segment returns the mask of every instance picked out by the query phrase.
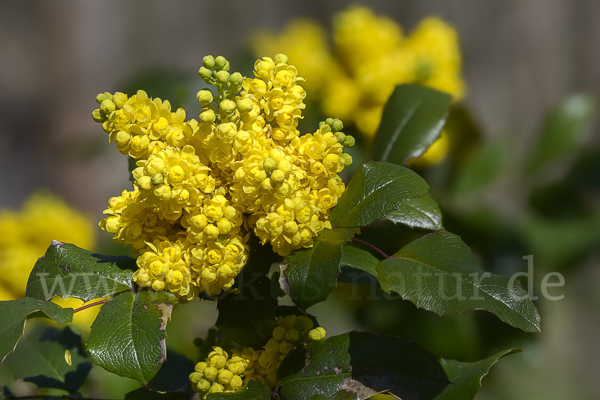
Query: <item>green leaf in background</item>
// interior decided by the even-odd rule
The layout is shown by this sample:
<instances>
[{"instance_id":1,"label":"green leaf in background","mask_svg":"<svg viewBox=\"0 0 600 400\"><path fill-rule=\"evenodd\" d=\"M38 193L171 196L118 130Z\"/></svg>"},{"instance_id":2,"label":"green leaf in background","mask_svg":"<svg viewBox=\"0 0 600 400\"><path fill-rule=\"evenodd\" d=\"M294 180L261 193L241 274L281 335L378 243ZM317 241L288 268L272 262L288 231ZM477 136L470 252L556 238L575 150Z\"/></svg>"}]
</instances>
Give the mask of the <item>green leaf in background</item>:
<instances>
[{"instance_id":1,"label":"green leaf in background","mask_svg":"<svg viewBox=\"0 0 600 400\"><path fill-rule=\"evenodd\" d=\"M285 399L309 399L318 394L331 397L342 390L352 393L356 399L365 399L381 391L386 390L401 398L418 398L422 400L434 399L449 383L444 371L434 355L414 342L406 342L396 338L364 332L350 332L327 339L296 350L283 360L277 377L281 379L280 390Z\"/></svg>"},{"instance_id":2,"label":"green leaf in background","mask_svg":"<svg viewBox=\"0 0 600 400\"><path fill-rule=\"evenodd\" d=\"M271 400L271 392L268 387L263 384L253 380L250 380L246 386L238 392L232 393L212 393L207 396L207 400Z\"/></svg>"},{"instance_id":3,"label":"green leaf in background","mask_svg":"<svg viewBox=\"0 0 600 400\"><path fill-rule=\"evenodd\" d=\"M401 204L399 208L388 213L385 218L397 224L402 224L411 228L415 228L431 230L438 230L442 228L442 214L436 202L428 194L422 197L417 197L407 200Z\"/></svg>"},{"instance_id":4,"label":"green leaf in background","mask_svg":"<svg viewBox=\"0 0 600 400\"><path fill-rule=\"evenodd\" d=\"M64 324L72 321L73 315L73 308L62 308L56 304L27 297L22 299L7 301L0 301L0 314L3 318L0 322L0 361L3 361L8 354L14 349L22 335L27 317L34 312L40 311L58 324Z\"/></svg>"},{"instance_id":5,"label":"green leaf in background","mask_svg":"<svg viewBox=\"0 0 600 400\"><path fill-rule=\"evenodd\" d=\"M186 393L178 392L161 393L142 387L130 392L125 395L124 400L186 400L190 397Z\"/></svg>"},{"instance_id":6,"label":"green leaf in background","mask_svg":"<svg viewBox=\"0 0 600 400\"><path fill-rule=\"evenodd\" d=\"M491 184L494 180L500 176L502 170L506 168L509 157L508 148L505 143L499 142L495 142L479 148L470 153L464 163L459 170L453 184L454 193L458 195L467 195L477 191Z\"/></svg>"},{"instance_id":7,"label":"green leaf in background","mask_svg":"<svg viewBox=\"0 0 600 400\"><path fill-rule=\"evenodd\" d=\"M474 398L481 386L483 377L487 375L489 370L500 358L523 351L519 349L511 349L502 351L488 358L472 363L441 359L440 362L447 374L452 384L448 385L440 395L435 398L435 400L454 400L458 399L465 400L470 400Z\"/></svg>"},{"instance_id":8,"label":"green leaf in background","mask_svg":"<svg viewBox=\"0 0 600 400\"><path fill-rule=\"evenodd\" d=\"M438 139L445 122L451 102L452 96L424 86L405 84L397 86L385 105L380 125L375 137L373 146L372 159L378 161L386 161L401 165L406 165L410 159L418 157L423 154L432 143Z\"/></svg>"},{"instance_id":9,"label":"green leaf in background","mask_svg":"<svg viewBox=\"0 0 600 400\"><path fill-rule=\"evenodd\" d=\"M371 162L360 165L338 202L337 206L333 208L330 214L331 224L336 227L361 227L387 215L390 211L398 209L407 200L425 196L429 188L426 182L417 174L408 168L384 162Z\"/></svg>"},{"instance_id":10,"label":"green leaf in background","mask_svg":"<svg viewBox=\"0 0 600 400\"><path fill-rule=\"evenodd\" d=\"M92 363L88 359L82 346L81 337L74 333L68 326L62 329L45 325L39 325L25 336L16 347L15 352L7 356L3 364L12 375L13 379L22 379L35 384L40 388L53 388L65 390L71 393L78 391L92 367ZM70 356L70 364L66 361L65 354L68 349Z\"/></svg>"},{"instance_id":11,"label":"green leaf in background","mask_svg":"<svg viewBox=\"0 0 600 400\"><path fill-rule=\"evenodd\" d=\"M26 295L42 300L49 300L56 295L63 297L73 297L86 301L107 296L131 288L133 270L137 269L135 259L124 256L106 256L94 253L71 244L53 241L46 253L36 263L31 273L27 284Z\"/></svg>"},{"instance_id":12,"label":"green leaf in background","mask_svg":"<svg viewBox=\"0 0 600 400\"><path fill-rule=\"evenodd\" d=\"M281 273L279 281L282 288L290 297L297 306L306 309L319 302L326 300L329 294L337 286L337 277L340 271L340 263L342 256L342 245L350 240L355 233L349 229L340 228L331 230L323 229L315 239L312 247L295 251L291 255L287 256L285 262L281 266Z\"/></svg>"},{"instance_id":13,"label":"green leaf in background","mask_svg":"<svg viewBox=\"0 0 600 400\"><path fill-rule=\"evenodd\" d=\"M246 274L242 273L238 281L239 294L228 293L223 299L218 300L217 305L219 316L215 325L225 336L244 347L262 348L272 336L273 330L276 326L275 312L277 307L277 296L272 291L270 279L263 275Z\"/></svg>"},{"instance_id":14,"label":"green leaf in background","mask_svg":"<svg viewBox=\"0 0 600 400\"><path fill-rule=\"evenodd\" d=\"M547 165L568 156L581 145L585 141L588 128L596 113L596 106L595 101L591 96L584 94L576 94L567 98L554 109L548 116L539 135L539 140L534 146L528 167L529 173L534 172Z\"/></svg>"},{"instance_id":15,"label":"green leaf in background","mask_svg":"<svg viewBox=\"0 0 600 400\"><path fill-rule=\"evenodd\" d=\"M522 287L518 280L510 280L508 276L494 275L481 270L467 245L458 236L444 230L440 230L423 237L408 244L391 257L380 262L378 268L380 282L417 306L440 315L448 313L460 313L481 308L495 314L504 322L528 332L540 332L540 318L538 312L526 291Z\"/></svg>"},{"instance_id":16,"label":"green leaf in background","mask_svg":"<svg viewBox=\"0 0 600 400\"><path fill-rule=\"evenodd\" d=\"M166 324L171 315L173 305L177 303L177 299L173 294L166 292L141 291L137 294L133 292L122 293L103 305L92 326L87 345L88 350L93 362L111 372L141 381L145 384L151 380L156 374L166 358L165 333Z\"/></svg>"}]
</instances>

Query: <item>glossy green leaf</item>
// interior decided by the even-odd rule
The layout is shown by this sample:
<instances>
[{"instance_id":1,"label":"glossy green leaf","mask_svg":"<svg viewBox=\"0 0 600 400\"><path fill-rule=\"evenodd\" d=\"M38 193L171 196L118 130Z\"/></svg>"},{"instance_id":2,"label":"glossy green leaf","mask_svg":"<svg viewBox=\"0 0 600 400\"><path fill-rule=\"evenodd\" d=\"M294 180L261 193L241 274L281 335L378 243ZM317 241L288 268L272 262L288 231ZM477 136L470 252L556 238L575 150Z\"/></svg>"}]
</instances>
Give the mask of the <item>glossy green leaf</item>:
<instances>
[{"instance_id":1,"label":"glossy green leaf","mask_svg":"<svg viewBox=\"0 0 600 400\"><path fill-rule=\"evenodd\" d=\"M207 400L271 400L271 392L268 387L254 380L250 380L246 386L242 389L234 393L212 393L207 396Z\"/></svg>"},{"instance_id":2,"label":"glossy green leaf","mask_svg":"<svg viewBox=\"0 0 600 400\"><path fill-rule=\"evenodd\" d=\"M452 384L448 385L440 395L435 398L435 400L454 400L458 399L465 400L471 400L475 397L482 384L483 377L487 375L489 370L500 358L523 351L519 349L512 349L500 352L483 360L472 363L441 359L440 362L447 374Z\"/></svg>"},{"instance_id":3,"label":"glossy green leaf","mask_svg":"<svg viewBox=\"0 0 600 400\"><path fill-rule=\"evenodd\" d=\"M438 230L442 228L442 214L436 202L428 195L407 200L401 204L399 208L388 213L385 218L397 224L402 224L412 228L416 228L430 230Z\"/></svg>"},{"instance_id":4,"label":"glossy green leaf","mask_svg":"<svg viewBox=\"0 0 600 400\"><path fill-rule=\"evenodd\" d=\"M350 243L346 243L342 249L343 255L340 264L341 272L338 278L338 282L343 283L349 283L355 285L377 286L380 287L377 277L377 273L376 268L380 260L375 257L368 251L358 247Z\"/></svg>"},{"instance_id":5,"label":"glossy green leaf","mask_svg":"<svg viewBox=\"0 0 600 400\"><path fill-rule=\"evenodd\" d=\"M166 357L165 341L166 337L165 329L173 307L178 301L173 294L165 292L142 291L138 293L127 292L117 296L102 306L98 315L92 325L87 347L93 362L111 372L147 383L155 376Z\"/></svg>"},{"instance_id":6,"label":"glossy green leaf","mask_svg":"<svg viewBox=\"0 0 600 400\"><path fill-rule=\"evenodd\" d=\"M445 93L424 86L405 84L396 87L386 104L383 112L382 119L373 144L372 160L385 161L401 165L406 165L410 159L421 156L433 142L438 139L447 117L452 97Z\"/></svg>"},{"instance_id":7,"label":"glossy green leaf","mask_svg":"<svg viewBox=\"0 0 600 400\"><path fill-rule=\"evenodd\" d=\"M552 111L545 121L537 143L534 146L528 167L529 167L529 172L533 172L550 163L561 159L567 156L585 141L589 126L593 119L596 113L596 106L595 101L591 96L584 94L576 94L567 98Z\"/></svg>"},{"instance_id":8,"label":"glossy green leaf","mask_svg":"<svg viewBox=\"0 0 600 400\"><path fill-rule=\"evenodd\" d=\"M283 360L277 377L281 379L280 391L285 399L309 399L318 394L331 397L342 390L352 393L357 399L365 399L383 390L388 390L401 398L415 398L416 393L421 400L432 399L446 387L449 382L444 371L434 355L414 342L405 342L396 338L364 332L349 332L298 349Z\"/></svg>"},{"instance_id":9,"label":"glossy green leaf","mask_svg":"<svg viewBox=\"0 0 600 400\"><path fill-rule=\"evenodd\" d=\"M380 282L417 306L441 315L448 313L459 313L470 310L481 309L494 313L503 321L522 330L532 332L540 331L540 319L537 310L528 295L521 286L518 280L505 276L488 274L480 269L470 250L458 236L443 230L439 230L407 245L391 257L380 262L377 268Z\"/></svg>"},{"instance_id":10,"label":"glossy green leaf","mask_svg":"<svg viewBox=\"0 0 600 400\"><path fill-rule=\"evenodd\" d=\"M41 388L53 388L65 390L71 393L78 391L92 367L92 363L86 355L83 349L80 336L76 334L68 327L62 329L45 325L40 325L30 332L20 341L14 352L8 355L3 364L12 374L13 379L22 379L35 384ZM69 351L71 364L67 363L65 356L66 349Z\"/></svg>"},{"instance_id":11,"label":"glossy green leaf","mask_svg":"<svg viewBox=\"0 0 600 400\"><path fill-rule=\"evenodd\" d=\"M7 355L14 349L22 335L27 317L31 314L40 311L58 324L64 324L72 321L73 313L73 308L63 308L53 303L27 297L22 299L7 301L0 301L0 360L4 360Z\"/></svg>"},{"instance_id":12,"label":"glossy green leaf","mask_svg":"<svg viewBox=\"0 0 600 400\"><path fill-rule=\"evenodd\" d=\"M494 182L500 175L503 170L507 168L507 163L509 154L509 150L505 143L496 142L477 149L470 153L458 173L453 184L453 189L456 194L461 195L466 195L478 191Z\"/></svg>"},{"instance_id":13,"label":"glossy green leaf","mask_svg":"<svg viewBox=\"0 0 600 400\"><path fill-rule=\"evenodd\" d=\"M340 228L331 230L323 229L315 239L312 247L295 251L291 255L287 256L285 262L281 266L281 272L279 281L282 289L287 293L297 306L305 309L319 302L326 300L329 294L337 286L337 277L340 271L340 263L342 256L342 245L351 239L354 233L351 229Z\"/></svg>"},{"instance_id":14,"label":"glossy green leaf","mask_svg":"<svg viewBox=\"0 0 600 400\"><path fill-rule=\"evenodd\" d=\"M180 392L174 392L162 393L154 391L144 387L143 387L130 392L125 395L124 400L186 400L190 397L186 393Z\"/></svg>"},{"instance_id":15,"label":"glossy green leaf","mask_svg":"<svg viewBox=\"0 0 600 400\"><path fill-rule=\"evenodd\" d=\"M272 332L276 325L275 312L278 304L276 294L272 289L270 279L263 275L257 274L243 274L238 283L238 294L230 293L218 301L217 305L219 316L215 324L219 331L232 340L244 347L262 348L272 336Z\"/></svg>"},{"instance_id":16,"label":"glossy green leaf","mask_svg":"<svg viewBox=\"0 0 600 400\"><path fill-rule=\"evenodd\" d=\"M26 292L27 296L43 300L50 300L53 296L72 297L86 301L107 296L131 288L133 270L137 269L135 259L124 256L106 256L94 253L71 244L53 241L45 255L40 258L35 265L28 280Z\"/></svg>"},{"instance_id":17,"label":"glossy green leaf","mask_svg":"<svg viewBox=\"0 0 600 400\"><path fill-rule=\"evenodd\" d=\"M399 209L407 200L425 196L429 188L426 182L417 174L408 168L384 162L369 162L360 166L340 198L337 205L330 213L330 220L333 226L340 227L360 227L365 226L378 219L386 216L390 211Z\"/></svg>"}]
</instances>

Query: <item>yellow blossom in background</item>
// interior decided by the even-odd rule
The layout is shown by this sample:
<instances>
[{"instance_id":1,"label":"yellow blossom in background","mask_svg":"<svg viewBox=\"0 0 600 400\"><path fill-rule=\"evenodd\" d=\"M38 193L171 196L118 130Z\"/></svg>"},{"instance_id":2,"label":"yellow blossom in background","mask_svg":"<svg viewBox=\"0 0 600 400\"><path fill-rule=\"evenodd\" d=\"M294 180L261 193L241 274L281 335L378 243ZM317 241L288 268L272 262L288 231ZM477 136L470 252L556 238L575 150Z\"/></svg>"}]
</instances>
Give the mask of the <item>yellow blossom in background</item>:
<instances>
[{"instance_id":1,"label":"yellow blossom in background","mask_svg":"<svg viewBox=\"0 0 600 400\"><path fill-rule=\"evenodd\" d=\"M0 279L0 300L10 300L25 297L25 288L30 273L39 257L43 256L53 240L74 244L80 247L91 250L95 249L95 225L90 218L67 204L60 197L44 192L40 192L30 197L19 210L4 209L0 211ZM94 307L74 314L74 323L84 329L89 329L91 323L99 311L99 307ZM62 299L58 297L52 300L64 307L78 307L84 303L76 299Z\"/></svg>"},{"instance_id":2,"label":"yellow blossom in background","mask_svg":"<svg viewBox=\"0 0 600 400\"><path fill-rule=\"evenodd\" d=\"M407 83L422 84L451 94L457 101L464 96L465 89L461 74L461 56L457 34L453 27L436 17L427 17L411 32L404 34L402 27L386 16L378 16L368 8L355 6L333 16L331 36L334 48L327 50L327 38L318 24L300 20L292 21L280 35L261 33L254 38L253 49L258 54L275 49L289 53L295 53L302 56L302 62L314 76L315 84L319 85L321 107L324 113L354 124L370 143L378 127L384 106L396 85ZM327 61L319 65L319 59ZM309 85L310 77L303 85Z\"/></svg>"},{"instance_id":3,"label":"yellow blossom in background","mask_svg":"<svg viewBox=\"0 0 600 400\"><path fill-rule=\"evenodd\" d=\"M322 229L330 228L329 211L335 206L345 187L338 174L353 161L343 148L354 145L354 139L342 133L343 125L339 119L326 119L313 134L301 135L297 127L305 107L306 89L299 84L306 82L285 54L277 54L274 58L262 57L255 62L253 77L244 77L238 72L229 73L229 62L223 57L206 56L198 75L217 89L215 94L208 88L198 92L197 99L202 106L198 119L185 120L185 110L171 111L169 102L150 98L143 90L130 97L122 93L103 93L96 97L101 107L93 112L93 118L100 123L120 152L137 160L133 172L134 188L110 199L100 227L113 235L114 241L130 246L139 268L132 277L138 285L157 291L168 290L186 302L203 292L213 297L233 287L236 277L248 259L250 233L254 232L263 245L269 243L278 254L285 256L297 249L312 246L313 240ZM322 52L323 62L327 62L327 52Z\"/></svg>"}]
</instances>

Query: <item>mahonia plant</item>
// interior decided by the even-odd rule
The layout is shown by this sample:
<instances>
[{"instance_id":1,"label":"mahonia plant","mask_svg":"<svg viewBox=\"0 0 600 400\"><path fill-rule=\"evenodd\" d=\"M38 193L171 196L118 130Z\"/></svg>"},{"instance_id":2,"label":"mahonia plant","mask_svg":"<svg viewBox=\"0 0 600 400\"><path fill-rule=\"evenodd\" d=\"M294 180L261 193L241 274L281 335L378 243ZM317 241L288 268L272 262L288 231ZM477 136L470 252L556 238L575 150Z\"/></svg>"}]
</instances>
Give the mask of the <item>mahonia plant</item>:
<instances>
[{"instance_id":1,"label":"mahonia plant","mask_svg":"<svg viewBox=\"0 0 600 400\"><path fill-rule=\"evenodd\" d=\"M133 175L135 188L109 200L108 217L100 223L102 229L113 234L114 241L131 246L132 254L138 256L134 280L139 286L173 292L184 302L204 292L213 297L232 288L235 278L248 259L249 232L254 232L263 244L270 243L277 254L284 256L296 249L312 246L313 240L322 229L330 227L329 212L335 205L346 187L338 174L353 161L343 150L354 145L353 137L344 135L342 122L336 118L322 122L316 132L301 136L296 128L304 106L305 90L296 83L303 80L285 55L279 54L273 59L265 56L254 64L254 78L243 78L239 72L229 73L229 62L223 57L206 56L198 75L217 90L204 89L198 92L197 99L202 106L198 120L187 120L183 108L173 112L169 102L150 98L142 90L130 98L121 92L98 94L99 107L93 114L120 152L137 160Z\"/></svg>"},{"instance_id":2,"label":"mahonia plant","mask_svg":"<svg viewBox=\"0 0 600 400\"><path fill-rule=\"evenodd\" d=\"M202 399L364 399L386 390L399 397L438 400L474 398L488 369L500 358L519 350L505 350L473 364L440 359L416 343L367 332L348 332L325 338L325 330L306 309L327 299L339 282L358 284L356 277L366 276L379 296L394 292L419 307L441 315L485 308L510 325L531 332L540 331L539 316L527 293L510 278L482 272L465 242L443 228L440 209L430 195L426 181L404 165L422 155L440 135L452 96L427 87L410 84L395 86L383 111L381 126L376 135L372 162L361 164L346 186L340 175L353 161L345 150L356 143L338 118L326 118L312 134L298 131L306 96L300 75L284 54L257 59L252 78L233 72L226 58L206 56L198 74L209 87L196 93L201 106L198 119L187 119L184 109L172 110L170 102L152 97L142 90L130 96L120 92L99 94L93 116L120 152L134 161L131 171L133 188L109 199L100 227L111 234L115 242L129 246L132 257L102 255L54 239L28 276L24 298L0 302L0 356L17 378L65 391L76 398L92 363L118 375L136 379L145 386L127 394L128 399L170 398L188 400L196 391ZM167 361L166 326L176 306L198 298L217 302L219 316L206 338L194 342L200 350L193 364ZM412 228L419 236L392 255L357 237L363 228L379 229L376 221L383 219ZM101 305L83 348L82 337L70 331L74 314ZM20 342L29 315L50 319L62 326L38 325ZM58 297L86 302L78 308L50 301ZM415 238L390 236L384 228L380 233L397 243ZM279 298L287 295L293 306L279 305ZM0 386L0 397L15 397Z\"/></svg>"}]
</instances>

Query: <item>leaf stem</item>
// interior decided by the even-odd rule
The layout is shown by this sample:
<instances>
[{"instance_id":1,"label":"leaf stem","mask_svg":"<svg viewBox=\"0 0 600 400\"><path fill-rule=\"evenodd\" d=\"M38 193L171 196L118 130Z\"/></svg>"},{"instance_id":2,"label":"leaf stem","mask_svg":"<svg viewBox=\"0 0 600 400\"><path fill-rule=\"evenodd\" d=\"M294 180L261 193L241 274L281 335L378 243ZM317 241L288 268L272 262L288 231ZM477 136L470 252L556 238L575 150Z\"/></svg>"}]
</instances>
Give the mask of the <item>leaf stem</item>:
<instances>
[{"instance_id":1,"label":"leaf stem","mask_svg":"<svg viewBox=\"0 0 600 400\"><path fill-rule=\"evenodd\" d=\"M92 303L88 304L74 310L73 312L76 313L78 312L94 306L103 304L111 300L113 298L110 298L102 300Z\"/></svg>"},{"instance_id":2,"label":"leaf stem","mask_svg":"<svg viewBox=\"0 0 600 400\"><path fill-rule=\"evenodd\" d=\"M388 255L381 250L375 246L369 243L359 239L353 237L351 240L354 242L359 243L372 249L376 251L385 258L387 259L393 257Z\"/></svg>"}]
</instances>

